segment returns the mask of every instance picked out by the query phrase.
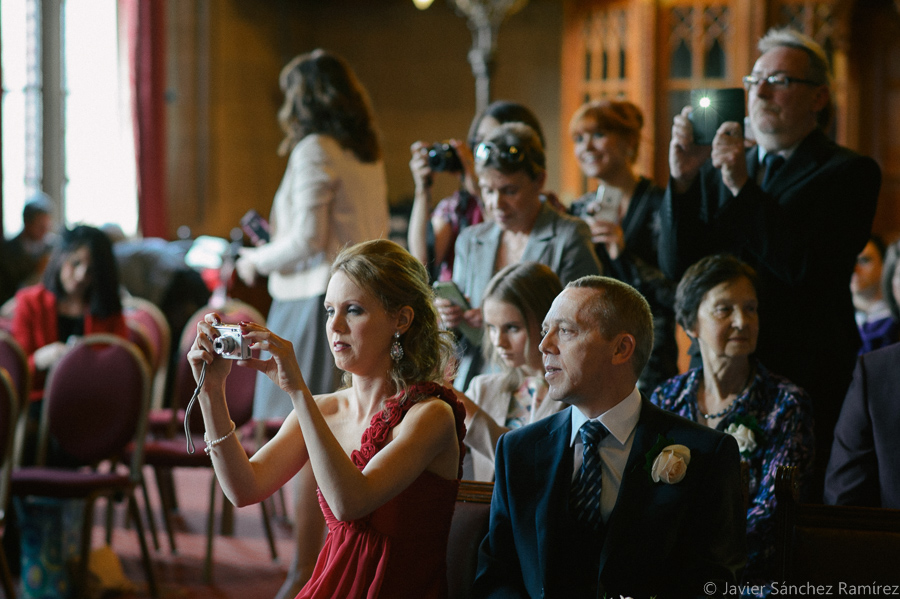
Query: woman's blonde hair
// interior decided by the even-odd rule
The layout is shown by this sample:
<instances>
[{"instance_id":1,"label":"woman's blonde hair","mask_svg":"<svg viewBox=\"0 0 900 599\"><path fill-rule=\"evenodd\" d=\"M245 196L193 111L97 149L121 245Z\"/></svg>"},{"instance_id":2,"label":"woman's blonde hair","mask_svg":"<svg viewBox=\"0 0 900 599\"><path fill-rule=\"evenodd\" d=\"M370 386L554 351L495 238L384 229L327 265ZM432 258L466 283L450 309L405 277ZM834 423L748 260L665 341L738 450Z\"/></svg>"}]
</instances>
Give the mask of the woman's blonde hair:
<instances>
[{"instance_id":1,"label":"woman's blonde hair","mask_svg":"<svg viewBox=\"0 0 900 599\"><path fill-rule=\"evenodd\" d=\"M411 384L419 382L434 382L445 384L451 377L450 365L454 354L452 333L440 329L438 315L433 302L434 296L424 265L401 246L389 240L380 239L356 244L341 251L331 267L332 275L341 271L358 286L375 298L388 313L394 314L407 305L413 310L414 316L408 329L399 339L404 351L403 359L393 361L390 373L396 392L405 392ZM345 374L344 380L349 386L349 376Z\"/></svg>"}]
</instances>

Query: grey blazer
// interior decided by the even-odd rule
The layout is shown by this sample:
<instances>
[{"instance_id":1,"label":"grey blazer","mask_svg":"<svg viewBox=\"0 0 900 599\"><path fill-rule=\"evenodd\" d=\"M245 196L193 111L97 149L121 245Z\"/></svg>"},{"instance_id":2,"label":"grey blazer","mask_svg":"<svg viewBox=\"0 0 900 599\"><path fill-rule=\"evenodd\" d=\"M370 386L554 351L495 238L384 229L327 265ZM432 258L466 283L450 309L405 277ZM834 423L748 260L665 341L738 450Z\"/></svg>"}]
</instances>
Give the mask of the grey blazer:
<instances>
[{"instance_id":1,"label":"grey blazer","mask_svg":"<svg viewBox=\"0 0 900 599\"><path fill-rule=\"evenodd\" d=\"M589 228L583 220L560 213L543 202L541 209L520 261L537 261L550 267L559 277L563 285L582 276L600 274L602 268L593 248ZM487 222L465 228L456 240L453 280L468 298L473 307L481 306L483 292L494 273L494 266L499 248L502 231L494 222Z\"/></svg>"},{"instance_id":2,"label":"grey blazer","mask_svg":"<svg viewBox=\"0 0 900 599\"><path fill-rule=\"evenodd\" d=\"M503 389L505 373L493 373L475 376L465 393L480 408L473 416L467 427L465 442L471 451L474 480L492 482L494 479L494 458L496 445L499 437L510 429L504 426L509 409L511 394ZM566 403L545 398L536 410L532 410L528 425L567 407Z\"/></svg>"},{"instance_id":3,"label":"grey blazer","mask_svg":"<svg viewBox=\"0 0 900 599\"><path fill-rule=\"evenodd\" d=\"M543 201L540 211L520 261L536 261L549 266L559 277L563 285L582 276L601 274L602 267L595 253L587 224L581 219L560 213ZM494 268L503 230L493 222L487 222L465 228L456 240L453 279L473 307L481 307L484 291L494 274ZM473 376L482 373L483 363L480 346L465 344L461 348L459 363L454 388L465 391Z\"/></svg>"}]
</instances>

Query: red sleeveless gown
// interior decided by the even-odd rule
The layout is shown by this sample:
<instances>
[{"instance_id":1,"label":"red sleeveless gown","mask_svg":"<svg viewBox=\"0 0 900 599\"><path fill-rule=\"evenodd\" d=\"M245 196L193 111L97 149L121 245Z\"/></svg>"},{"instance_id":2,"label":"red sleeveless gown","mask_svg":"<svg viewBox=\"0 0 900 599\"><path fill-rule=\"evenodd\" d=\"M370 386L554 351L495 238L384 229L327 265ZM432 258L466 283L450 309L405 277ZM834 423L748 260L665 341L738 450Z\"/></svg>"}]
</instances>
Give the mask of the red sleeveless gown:
<instances>
[{"instance_id":1,"label":"red sleeveless gown","mask_svg":"<svg viewBox=\"0 0 900 599\"><path fill-rule=\"evenodd\" d=\"M447 595L446 564L447 541L460 480L448 480L426 470L401 493L365 517L349 522L336 520L319 490L318 497L329 531L310 579L296 599L377 599L407 598L444 599ZM419 383L410 387L407 400L401 405L395 396L385 402L385 408L373 418L363 435L360 449L352 452L351 459L360 470L386 445L390 432L418 400L427 397L438 397L453 406L460 449L460 477L462 466L465 410L451 389L432 383Z\"/></svg>"}]
</instances>

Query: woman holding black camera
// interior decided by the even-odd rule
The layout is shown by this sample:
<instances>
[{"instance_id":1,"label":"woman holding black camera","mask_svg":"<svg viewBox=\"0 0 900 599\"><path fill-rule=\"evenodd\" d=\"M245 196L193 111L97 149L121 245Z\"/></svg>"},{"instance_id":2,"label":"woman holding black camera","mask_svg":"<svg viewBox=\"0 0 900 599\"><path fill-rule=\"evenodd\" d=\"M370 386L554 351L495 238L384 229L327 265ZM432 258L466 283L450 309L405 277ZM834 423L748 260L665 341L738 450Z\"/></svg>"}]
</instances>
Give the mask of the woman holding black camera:
<instances>
[{"instance_id":1,"label":"woman holding black camera","mask_svg":"<svg viewBox=\"0 0 900 599\"><path fill-rule=\"evenodd\" d=\"M454 245L461 229L484 221L484 209L479 194L477 177L475 173L473 153L478 144L499 125L509 122L523 122L535 130L543 145L544 139L537 117L523 105L506 101L495 101L472 121L466 142L456 139L431 145L419 140L411 146L410 168L415 182L415 196L408 229L408 245L412 254L426 265L433 280L447 281L451 279L454 259ZM433 177L436 172L447 172L461 177L461 186L453 195L440 201L433 211L431 210Z\"/></svg>"}]
</instances>

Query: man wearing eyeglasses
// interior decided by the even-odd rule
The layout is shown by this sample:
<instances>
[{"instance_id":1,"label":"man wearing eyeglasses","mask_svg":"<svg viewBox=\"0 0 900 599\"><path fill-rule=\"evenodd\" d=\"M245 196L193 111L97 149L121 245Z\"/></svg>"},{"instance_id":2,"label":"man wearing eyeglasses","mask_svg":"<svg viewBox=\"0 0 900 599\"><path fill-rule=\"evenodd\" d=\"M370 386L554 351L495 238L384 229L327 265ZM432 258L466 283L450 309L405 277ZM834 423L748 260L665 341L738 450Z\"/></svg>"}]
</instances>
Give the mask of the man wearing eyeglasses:
<instances>
[{"instance_id":1,"label":"man wearing eyeglasses","mask_svg":"<svg viewBox=\"0 0 900 599\"><path fill-rule=\"evenodd\" d=\"M760 361L808 391L815 405L817 477L812 499L821 497L821 482L843 396L850 381L860 341L848 284L858 254L868 241L881 181L880 169L874 161L836 144L824 134L833 114L827 56L814 40L790 29L772 29L759 41L760 55L751 74L744 78L748 101L749 123L757 145L746 150L740 122L727 122L720 126L710 147L694 145L689 107L674 119L670 149L670 180L661 211L660 264L664 273L676 281L690 264L711 253L730 252L756 267L760 277L760 333L757 352Z\"/></svg>"}]
</instances>

